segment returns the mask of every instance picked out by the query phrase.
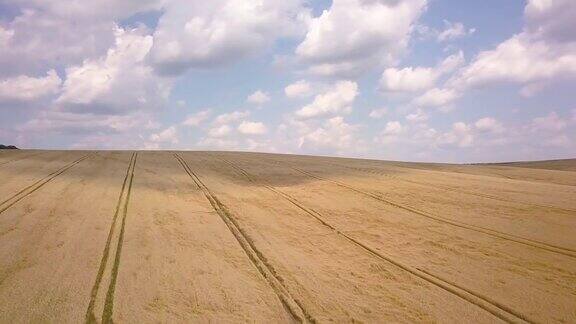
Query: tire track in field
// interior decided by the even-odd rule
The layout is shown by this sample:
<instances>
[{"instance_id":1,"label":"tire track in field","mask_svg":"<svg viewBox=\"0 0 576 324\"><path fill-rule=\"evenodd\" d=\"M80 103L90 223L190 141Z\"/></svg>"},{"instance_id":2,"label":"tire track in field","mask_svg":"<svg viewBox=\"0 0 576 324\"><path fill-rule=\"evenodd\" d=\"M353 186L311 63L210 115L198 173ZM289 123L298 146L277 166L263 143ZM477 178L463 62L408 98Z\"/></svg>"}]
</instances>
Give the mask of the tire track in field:
<instances>
[{"instance_id":1,"label":"tire track in field","mask_svg":"<svg viewBox=\"0 0 576 324\"><path fill-rule=\"evenodd\" d=\"M292 196L281 191L269 185L261 184L267 189L279 195L340 236L362 249L369 254L381 260L389 263L405 271L469 302L499 318L509 323L521 323L525 322L534 323L534 321L528 319L526 315L520 313L485 296L460 286L455 283L422 269L416 268L402 263L370 247L340 230L326 221L323 215L317 211L304 205ZM227 160L220 158L220 160L232 167L246 178L253 183L257 183L256 178L252 175L242 168Z\"/></svg>"},{"instance_id":2,"label":"tire track in field","mask_svg":"<svg viewBox=\"0 0 576 324\"><path fill-rule=\"evenodd\" d=\"M291 295L287 287L283 284L284 280L267 260L263 254L257 249L252 240L239 225L227 208L208 188L180 155L174 152L174 156L182 166L186 172L209 201L213 208L225 223L253 264L271 287L293 319L299 322L306 323L315 323L316 321L307 311L298 299Z\"/></svg>"},{"instance_id":3,"label":"tire track in field","mask_svg":"<svg viewBox=\"0 0 576 324\"><path fill-rule=\"evenodd\" d=\"M138 153L133 152L131 156L118 200L116 206L115 211L104 248L98 272L90 295L90 299L85 316L85 323L98 323L95 314L97 307L102 309L102 323L112 323L114 291L119 267L125 227L128 206L134 175L135 166ZM109 276L108 289L105 297L97 295L101 288L104 288L103 280L105 275ZM110 257L111 247L114 247L113 241L115 241L114 263L110 266L108 262ZM117 223L120 215L122 223Z\"/></svg>"},{"instance_id":4,"label":"tire track in field","mask_svg":"<svg viewBox=\"0 0 576 324\"><path fill-rule=\"evenodd\" d=\"M32 184L22 189L18 192L7 199L0 203L0 214L2 213L29 195L38 190L49 182L55 178L68 170L91 156L93 154L88 154L66 165L42 178L38 180Z\"/></svg>"},{"instance_id":5,"label":"tire track in field","mask_svg":"<svg viewBox=\"0 0 576 324\"><path fill-rule=\"evenodd\" d=\"M38 153L34 153L27 155L26 155L22 157L18 157L11 160L5 161L1 163L0 162L0 166L2 165L9 164L9 163L18 161L24 159L41 154L43 152L36 152Z\"/></svg>"},{"instance_id":6,"label":"tire track in field","mask_svg":"<svg viewBox=\"0 0 576 324\"><path fill-rule=\"evenodd\" d=\"M501 239L524 245L574 258L576 258L576 250L530 239L525 238L518 236L479 226L465 223L430 214L410 206L404 205L385 198L381 196L352 186L336 180L328 179L294 167L288 166L292 169L309 177L326 182L330 182L342 187L384 203L391 206L408 211L412 213L438 222L473 231Z\"/></svg>"},{"instance_id":7,"label":"tire track in field","mask_svg":"<svg viewBox=\"0 0 576 324\"><path fill-rule=\"evenodd\" d=\"M576 209L573 209L543 204L532 203L511 199L507 199L492 195L474 192L460 189L452 188L447 186L435 184L431 184L412 180L402 179L396 177L392 178L397 181L415 184L426 187L433 187L442 190L454 192L464 194L476 196L480 197L504 202L513 203L536 207L556 210L564 212L572 213L576 212ZM346 166L333 163L329 163L333 165L366 173L373 174L381 175L386 175L385 173L367 168L362 168Z\"/></svg>"}]
</instances>

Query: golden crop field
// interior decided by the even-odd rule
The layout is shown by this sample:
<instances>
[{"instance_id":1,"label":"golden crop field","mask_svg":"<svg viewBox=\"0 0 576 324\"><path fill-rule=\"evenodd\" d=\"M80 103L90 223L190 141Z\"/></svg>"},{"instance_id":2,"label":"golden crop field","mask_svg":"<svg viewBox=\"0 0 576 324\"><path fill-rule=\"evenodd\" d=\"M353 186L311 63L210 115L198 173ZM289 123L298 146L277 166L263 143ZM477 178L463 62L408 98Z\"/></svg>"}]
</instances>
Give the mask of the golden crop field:
<instances>
[{"instance_id":1,"label":"golden crop field","mask_svg":"<svg viewBox=\"0 0 576 324\"><path fill-rule=\"evenodd\" d=\"M427 322L482 323L509 322L576 323L576 160L476 165L433 164L255 153L212 152L90 151L38 151L17 150L0 152L0 323L61 322L262 322Z\"/></svg>"}]
</instances>

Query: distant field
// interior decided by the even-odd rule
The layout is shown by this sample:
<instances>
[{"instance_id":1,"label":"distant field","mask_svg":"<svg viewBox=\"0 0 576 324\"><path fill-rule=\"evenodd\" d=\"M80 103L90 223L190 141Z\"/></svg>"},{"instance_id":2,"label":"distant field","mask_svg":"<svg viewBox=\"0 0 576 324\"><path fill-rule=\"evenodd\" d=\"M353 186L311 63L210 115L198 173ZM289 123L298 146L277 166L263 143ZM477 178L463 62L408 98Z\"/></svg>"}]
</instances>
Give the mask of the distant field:
<instances>
[{"instance_id":1,"label":"distant field","mask_svg":"<svg viewBox=\"0 0 576 324\"><path fill-rule=\"evenodd\" d=\"M252 153L212 152L156 152L36 151L0 151L0 323L61 322L263 322L441 322L464 323L523 322L576 323L576 160L470 165L431 164Z\"/></svg>"}]
</instances>

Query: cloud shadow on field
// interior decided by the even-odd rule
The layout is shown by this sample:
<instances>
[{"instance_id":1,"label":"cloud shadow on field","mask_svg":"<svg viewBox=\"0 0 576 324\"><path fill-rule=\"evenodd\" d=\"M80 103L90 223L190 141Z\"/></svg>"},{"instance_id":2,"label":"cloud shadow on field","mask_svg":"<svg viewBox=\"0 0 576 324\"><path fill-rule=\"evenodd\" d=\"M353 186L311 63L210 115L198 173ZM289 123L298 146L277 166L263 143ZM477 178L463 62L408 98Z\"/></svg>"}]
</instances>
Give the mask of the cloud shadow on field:
<instances>
[{"instance_id":1,"label":"cloud shadow on field","mask_svg":"<svg viewBox=\"0 0 576 324\"><path fill-rule=\"evenodd\" d=\"M233 181L236 185L249 186L262 186L267 185L275 187L286 187L302 185L319 181L315 178L298 171L302 170L324 178L337 178L344 181L347 177L358 179L372 179L377 174L366 172L367 168L362 169L362 164L369 160L364 160L328 157L246 152L189 152L182 155L193 163L202 153L205 159L201 168L209 171L210 176L219 177L226 181ZM399 169L393 169L389 168L376 171L381 175L397 175L406 172ZM381 161L377 161L384 166L386 165Z\"/></svg>"}]
</instances>

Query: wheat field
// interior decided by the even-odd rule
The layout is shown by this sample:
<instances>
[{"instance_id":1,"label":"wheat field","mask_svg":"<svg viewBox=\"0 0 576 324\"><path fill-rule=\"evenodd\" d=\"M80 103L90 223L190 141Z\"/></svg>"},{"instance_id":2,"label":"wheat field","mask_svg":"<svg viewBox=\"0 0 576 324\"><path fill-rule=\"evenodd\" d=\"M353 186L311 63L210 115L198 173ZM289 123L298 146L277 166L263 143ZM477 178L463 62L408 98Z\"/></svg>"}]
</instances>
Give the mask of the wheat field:
<instances>
[{"instance_id":1,"label":"wheat field","mask_svg":"<svg viewBox=\"0 0 576 324\"><path fill-rule=\"evenodd\" d=\"M178 322L399 322L484 323L507 322L576 323L576 160L470 165L436 164L235 152L68 151L13 150L0 152L0 323L61 322L119 323Z\"/></svg>"}]
</instances>

